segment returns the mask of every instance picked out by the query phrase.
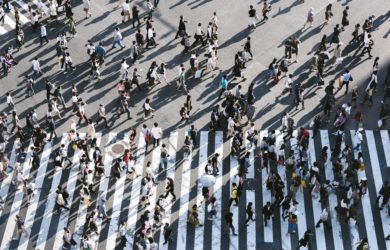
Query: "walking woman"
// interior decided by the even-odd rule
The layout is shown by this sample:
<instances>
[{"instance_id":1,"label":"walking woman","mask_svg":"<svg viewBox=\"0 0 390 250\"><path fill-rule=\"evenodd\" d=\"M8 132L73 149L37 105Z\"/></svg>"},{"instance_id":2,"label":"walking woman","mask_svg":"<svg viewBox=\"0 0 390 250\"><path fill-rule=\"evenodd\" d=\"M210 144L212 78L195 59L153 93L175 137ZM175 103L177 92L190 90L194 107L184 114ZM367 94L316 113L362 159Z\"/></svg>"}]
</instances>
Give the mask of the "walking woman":
<instances>
[{"instance_id":1,"label":"walking woman","mask_svg":"<svg viewBox=\"0 0 390 250\"><path fill-rule=\"evenodd\" d=\"M75 37L77 36L77 32L75 27L75 23L73 17L70 17L68 23L68 32L70 33L71 37Z\"/></svg>"},{"instance_id":2,"label":"walking woman","mask_svg":"<svg viewBox=\"0 0 390 250\"><path fill-rule=\"evenodd\" d=\"M148 119L149 117L152 118L153 118L154 114L154 110L155 109L151 108L150 103L150 99L148 98L147 97L143 106L144 112L144 120Z\"/></svg>"},{"instance_id":3,"label":"walking woman","mask_svg":"<svg viewBox=\"0 0 390 250\"><path fill-rule=\"evenodd\" d=\"M187 95L185 104L184 105L185 108L186 106L187 112L188 117L190 114L191 109L192 111L192 106L191 95Z\"/></svg>"}]
</instances>

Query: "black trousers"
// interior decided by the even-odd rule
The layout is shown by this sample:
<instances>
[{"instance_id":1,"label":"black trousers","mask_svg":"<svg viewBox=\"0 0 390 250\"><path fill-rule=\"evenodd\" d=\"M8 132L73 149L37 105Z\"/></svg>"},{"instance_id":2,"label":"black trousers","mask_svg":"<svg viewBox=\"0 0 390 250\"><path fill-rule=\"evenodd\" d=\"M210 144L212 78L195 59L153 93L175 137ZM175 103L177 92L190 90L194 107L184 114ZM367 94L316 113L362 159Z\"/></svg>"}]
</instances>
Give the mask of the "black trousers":
<instances>
[{"instance_id":1,"label":"black trousers","mask_svg":"<svg viewBox=\"0 0 390 250\"><path fill-rule=\"evenodd\" d=\"M173 197L173 199L176 199L176 195L175 195L173 190L169 190L171 191L167 191L164 196L164 198L167 198L170 193Z\"/></svg>"},{"instance_id":2,"label":"black trousers","mask_svg":"<svg viewBox=\"0 0 390 250\"><path fill-rule=\"evenodd\" d=\"M133 16L132 23L134 29L135 27L135 21L137 20L138 23L137 26L141 25L140 24L139 16L137 15L138 16Z\"/></svg>"},{"instance_id":3,"label":"black trousers","mask_svg":"<svg viewBox=\"0 0 390 250\"><path fill-rule=\"evenodd\" d=\"M43 44L43 40L45 40L47 44L48 43L49 43L47 36L41 36L40 39L40 44L42 45Z\"/></svg>"},{"instance_id":4,"label":"black trousers","mask_svg":"<svg viewBox=\"0 0 390 250\"><path fill-rule=\"evenodd\" d=\"M238 197L234 198L230 198L229 203L228 207L229 205L229 208L232 204L234 200L235 202L235 204L238 205Z\"/></svg>"},{"instance_id":5,"label":"black trousers","mask_svg":"<svg viewBox=\"0 0 390 250\"><path fill-rule=\"evenodd\" d=\"M251 219L251 221L255 221L253 218L253 213L247 213L247 217L248 216L245 222L246 225Z\"/></svg>"}]
</instances>

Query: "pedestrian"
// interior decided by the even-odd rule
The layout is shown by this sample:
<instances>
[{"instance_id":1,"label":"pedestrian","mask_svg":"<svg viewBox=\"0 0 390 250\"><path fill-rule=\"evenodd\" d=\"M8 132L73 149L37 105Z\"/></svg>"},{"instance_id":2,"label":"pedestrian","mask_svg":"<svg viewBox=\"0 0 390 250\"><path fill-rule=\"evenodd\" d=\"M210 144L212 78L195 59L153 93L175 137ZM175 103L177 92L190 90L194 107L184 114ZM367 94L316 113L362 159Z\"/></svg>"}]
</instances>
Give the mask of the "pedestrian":
<instances>
[{"instance_id":1,"label":"pedestrian","mask_svg":"<svg viewBox=\"0 0 390 250\"><path fill-rule=\"evenodd\" d=\"M142 132L144 136L145 146L145 152L147 152L147 149L152 137L151 132L149 128L147 128L146 124L143 124Z\"/></svg>"},{"instance_id":2,"label":"pedestrian","mask_svg":"<svg viewBox=\"0 0 390 250\"><path fill-rule=\"evenodd\" d=\"M84 119L87 124L88 122L88 117L86 116L85 107L86 106L84 102L82 101L81 101L78 106L77 117L78 115L79 119L77 124L80 125L82 120Z\"/></svg>"},{"instance_id":3,"label":"pedestrian","mask_svg":"<svg viewBox=\"0 0 390 250\"><path fill-rule=\"evenodd\" d=\"M374 44L374 42L371 37L372 37L370 33L369 35L366 31L365 33L364 36L364 43L363 47L364 47L360 55L361 56L362 56L367 52L369 56L369 60L370 59L372 58L371 51L372 47Z\"/></svg>"},{"instance_id":4,"label":"pedestrian","mask_svg":"<svg viewBox=\"0 0 390 250\"><path fill-rule=\"evenodd\" d=\"M321 223L323 223L327 228L331 228L331 227L328 221L329 215L329 211L330 211L329 207L325 207L320 215L320 218L316 224L316 228L319 228Z\"/></svg>"},{"instance_id":5,"label":"pedestrian","mask_svg":"<svg viewBox=\"0 0 390 250\"><path fill-rule=\"evenodd\" d=\"M132 9L132 14L133 18L132 21L133 28L135 28L135 21L137 21L137 26L140 26L141 22L142 23L139 18L139 10L137 6L135 4Z\"/></svg>"},{"instance_id":6,"label":"pedestrian","mask_svg":"<svg viewBox=\"0 0 390 250\"><path fill-rule=\"evenodd\" d=\"M308 246L308 249L310 249L310 236L312 236L313 235L310 229L306 230L306 231L303 236L299 241L299 243L296 249L296 250L300 249L301 246L305 246L304 247Z\"/></svg>"},{"instance_id":7,"label":"pedestrian","mask_svg":"<svg viewBox=\"0 0 390 250\"><path fill-rule=\"evenodd\" d=\"M24 219L21 218L19 214L15 216L15 220L17 225L17 237L13 237L12 240L19 240L24 232L27 237L28 233L25 227L25 223Z\"/></svg>"},{"instance_id":8,"label":"pedestrian","mask_svg":"<svg viewBox=\"0 0 390 250\"><path fill-rule=\"evenodd\" d=\"M130 9L129 0L126 0L122 5L122 9L121 14L123 18L122 17L122 22L123 24L126 20L126 16L127 17L127 21L129 21L131 17L130 14Z\"/></svg>"},{"instance_id":9,"label":"pedestrian","mask_svg":"<svg viewBox=\"0 0 390 250\"><path fill-rule=\"evenodd\" d=\"M273 213L273 209L274 211L273 205L268 201L265 206L264 206L262 211L264 219L264 226L267 226L267 222L271 217L271 215L273 219L274 218Z\"/></svg>"},{"instance_id":10,"label":"pedestrian","mask_svg":"<svg viewBox=\"0 0 390 250\"><path fill-rule=\"evenodd\" d=\"M381 210L385 207L384 206L388 204L390 197L390 186L388 181L384 181L382 186L381 189L379 189L378 195L376 199L376 204L378 204L380 210ZM383 205L379 206L379 201L381 197L382 199L382 204Z\"/></svg>"},{"instance_id":11,"label":"pedestrian","mask_svg":"<svg viewBox=\"0 0 390 250\"><path fill-rule=\"evenodd\" d=\"M344 95L346 95L348 93L349 83L350 81L354 81L353 80L352 76L348 69L345 69L344 74L340 77L339 82L339 86L335 94L337 94L339 90L341 90L344 85L346 88Z\"/></svg>"},{"instance_id":12,"label":"pedestrian","mask_svg":"<svg viewBox=\"0 0 390 250\"><path fill-rule=\"evenodd\" d=\"M155 110L151 107L150 103L150 99L146 97L144 105L143 104L144 114L143 120L145 120L149 118L153 118L154 116L154 112Z\"/></svg>"},{"instance_id":13,"label":"pedestrian","mask_svg":"<svg viewBox=\"0 0 390 250\"><path fill-rule=\"evenodd\" d=\"M168 151L165 144L164 143L161 145L160 154L160 162L159 166L160 170L163 169L167 169L168 163L168 158L169 156Z\"/></svg>"},{"instance_id":14,"label":"pedestrian","mask_svg":"<svg viewBox=\"0 0 390 250\"><path fill-rule=\"evenodd\" d=\"M224 74L221 80L221 89L219 94L218 99L221 99L222 96L227 89L228 82L227 80L227 76L225 75Z\"/></svg>"},{"instance_id":15,"label":"pedestrian","mask_svg":"<svg viewBox=\"0 0 390 250\"><path fill-rule=\"evenodd\" d=\"M148 12L148 16L146 17L149 21L153 22L152 17L153 17L153 13L155 8L151 2L150 0L146 0L146 4Z\"/></svg>"},{"instance_id":16,"label":"pedestrian","mask_svg":"<svg viewBox=\"0 0 390 250\"><path fill-rule=\"evenodd\" d=\"M73 237L74 235L70 229L66 227L64 229L64 237L63 235L64 246L63 244L64 249L71 249L72 247L77 245L77 243L74 239Z\"/></svg>"},{"instance_id":17,"label":"pedestrian","mask_svg":"<svg viewBox=\"0 0 390 250\"><path fill-rule=\"evenodd\" d=\"M250 10L248 11L249 19L249 23L248 27L254 26L252 27L255 28L256 28L258 17L256 13L256 9L252 6L254 5L250 5Z\"/></svg>"},{"instance_id":18,"label":"pedestrian","mask_svg":"<svg viewBox=\"0 0 390 250\"><path fill-rule=\"evenodd\" d=\"M338 44L340 43L340 39L339 36L341 32L341 29L339 28L339 24L335 24L337 25L334 28L334 29L331 41L330 42L330 47L334 44Z\"/></svg>"},{"instance_id":19,"label":"pedestrian","mask_svg":"<svg viewBox=\"0 0 390 250\"><path fill-rule=\"evenodd\" d=\"M170 193L173 196L172 201L173 203L176 199L176 195L174 193L174 182L172 178L168 177L167 180L167 184L164 197L166 199Z\"/></svg>"},{"instance_id":20,"label":"pedestrian","mask_svg":"<svg viewBox=\"0 0 390 250\"><path fill-rule=\"evenodd\" d=\"M83 10L85 13L85 19L89 19L87 18L91 17L91 12L89 11L90 9L90 0L83 0Z\"/></svg>"},{"instance_id":21,"label":"pedestrian","mask_svg":"<svg viewBox=\"0 0 390 250\"><path fill-rule=\"evenodd\" d=\"M97 209L98 207L98 213L97 217L100 218L102 218L104 220L110 220L111 218L107 215L106 200L106 199L102 197L98 200L98 204Z\"/></svg>"},{"instance_id":22,"label":"pedestrian","mask_svg":"<svg viewBox=\"0 0 390 250\"><path fill-rule=\"evenodd\" d=\"M169 223L165 223L163 230L164 240L163 246L164 245L168 243L168 240L169 242L173 242L172 236L173 232L173 230Z\"/></svg>"},{"instance_id":23,"label":"pedestrian","mask_svg":"<svg viewBox=\"0 0 390 250\"><path fill-rule=\"evenodd\" d=\"M121 240L120 243L122 247L125 247L127 242L126 234L127 232L127 225L126 221L122 221L119 226L119 232Z\"/></svg>"},{"instance_id":24,"label":"pedestrian","mask_svg":"<svg viewBox=\"0 0 390 250\"><path fill-rule=\"evenodd\" d=\"M236 183L232 183L231 198L230 198L228 207L230 208L233 202L234 200L235 202L235 206L238 206L238 190L237 185Z\"/></svg>"},{"instance_id":25,"label":"pedestrian","mask_svg":"<svg viewBox=\"0 0 390 250\"><path fill-rule=\"evenodd\" d=\"M263 19L260 21L264 22L262 21L266 22L268 19L267 13L272 10L270 9L272 8L270 4L266 1L268 0L264 0L264 3L262 11Z\"/></svg>"},{"instance_id":26,"label":"pedestrian","mask_svg":"<svg viewBox=\"0 0 390 250\"><path fill-rule=\"evenodd\" d=\"M204 34L203 29L202 31L201 23L198 23L198 25L196 29L195 36L194 35L195 40L192 45L192 47L195 47L199 41L200 43L201 41L202 46L205 46L206 44L203 38Z\"/></svg>"},{"instance_id":27,"label":"pedestrian","mask_svg":"<svg viewBox=\"0 0 390 250\"><path fill-rule=\"evenodd\" d=\"M55 122L53 118L53 117L50 116L47 118L48 122L48 130L50 134L48 142L49 141L51 141L53 137L54 134L54 139L58 139L58 137L56 131L56 127Z\"/></svg>"},{"instance_id":28,"label":"pedestrian","mask_svg":"<svg viewBox=\"0 0 390 250\"><path fill-rule=\"evenodd\" d=\"M161 128L159 127L157 121L156 123L155 121L154 126L151 130L151 132L153 139L153 147L159 146L160 145L160 141L162 137L162 135L163 133Z\"/></svg>"},{"instance_id":29,"label":"pedestrian","mask_svg":"<svg viewBox=\"0 0 390 250\"><path fill-rule=\"evenodd\" d=\"M353 147L354 152L355 151L359 151L360 149L361 144L363 140L363 134L362 136L361 131L363 131L363 128L359 128L355 133L354 137L355 147Z\"/></svg>"},{"instance_id":30,"label":"pedestrian","mask_svg":"<svg viewBox=\"0 0 390 250\"><path fill-rule=\"evenodd\" d=\"M47 36L47 31L45 26L42 22L40 25L40 43L41 47L43 45L43 41L46 41L46 43L49 43Z\"/></svg>"},{"instance_id":31,"label":"pedestrian","mask_svg":"<svg viewBox=\"0 0 390 250\"><path fill-rule=\"evenodd\" d=\"M328 23L331 19L333 15L332 10L332 5L331 3L327 5L325 12L325 21L324 25L327 25Z\"/></svg>"},{"instance_id":32,"label":"pedestrian","mask_svg":"<svg viewBox=\"0 0 390 250\"><path fill-rule=\"evenodd\" d=\"M119 28L115 28L115 31L113 40L113 44L111 49L114 49L115 48L117 44L121 47L121 49L125 48L125 46L122 41L123 39L123 38L120 31L119 32Z\"/></svg>"},{"instance_id":33,"label":"pedestrian","mask_svg":"<svg viewBox=\"0 0 390 250\"><path fill-rule=\"evenodd\" d=\"M312 6L309 11L308 11L306 23L304 25L302 29L304 29L308 23L309 25L310 23L310 27L313 27L314 15L314 9Z\"/></svg>"},{"instance_id":34,"label":"pedestrian","mask_svg":"<svg viewBox=\"0 0 390 250\"><path fill-rule=\"evenodd\" d=\"M252 205L254 204L251 202L249 202L246 209L247 218L244 224L246 226L247 226L249 221L252 220L250 221L254 221L256 220L252 217L254 217L254 213Z\"/></svg>"},{"instance_id":35,"label":"pedestrian","mask_svg":"<svg viewBox=\"0 0 390 250\"><path fill-rule=\"evenodd\" d=\"M345 27L349 25L349 21L348 14L349 16L348 10L349 12L349 6L346 6L344 10L343 11L342 16L342 20L341 25L342 23L341 31L344 31L345 30L344 26Z\"/></svg>"},{"instance_id":36,"label":"pedestrian","mask_svg":"<svg viewBox=\"0 0 390 250\"><path fill-rule=\"evenodd\" d=\"M75 37L77 36L76 25L74 20L73 17L69 17L68 22L68 32L70 33L71 37Z\"/></svg>"},{"instance_id":37,"label":"pedestrian","mask_svg":"<svg viewBox=\"0 0 390 250\"><path fill-rule=\"evenodd\" d=\"M358 243L357 241L356 246L357 244L356 250L366 250L370 249L368 242L368 239L366 238L361 239Z\"/></svg>"},{"instance_id":38,"label":"pedestrian","mask_svg":"<svg viewBox=\"0 0 390 250\"><path fill-rule=\"evenodd\" d=\"M239 235L235 233L235 228L233 224L233 213L229 212L227 212L225 216L225 221L228 228L228 230L230 231L229 229L233 230L232 231L232 234L235 236ZM227 232L229 233L231 233L229 232Z\"/></svg>"},{"instance_id":39,"label":"pedestrian","mask_svg":"<svg viewBox=\"0 0 390 250\"><path fill-rule=\"evenodd\" d=\"M65 200L62 193L58 193L57 196L56 200L57 212L60 213L61 213L61 209L63 208L69 211L71 209L67 206L66 205Z\"/></svg>"},{"instance_id":40,"label":"pedestrian","mask_svg":"<svg viewBox=\"0 0 390 250\"><path fill-rule=\"evenodd\" d=\"M73 70L75 70L75 66L73 66L73 62L71 57L69 53L67 52L66 51L64 60L65 66L65 72L63 73L66 73L69 67L70 68Z\"/></svg>"},{"instance_id":41,"label":"pedestrian","mask_svg":"<svg viewBox=\"0 0 390 250\"><path fill-rule=\"evenodd\" d=\"M33 62L32 60L33 74L33 78L34 82L35 82L38 76L42 75L42 73L41 69L40 64L37 57L34 57Z\"/></svg>"},{"instance_id":42,"label":"pedestrian","mask_svg":"<svg viewBox=\"0 0 390 250\"><path fill-rule=\"evenodd\" d=\"M186 33L186 25L187 21L184 20L183 16L180 16L179 24L178 26L178 30L176 34L175 38L176 40L179 36L183 38Z\"/></svg>"}]
</instances>

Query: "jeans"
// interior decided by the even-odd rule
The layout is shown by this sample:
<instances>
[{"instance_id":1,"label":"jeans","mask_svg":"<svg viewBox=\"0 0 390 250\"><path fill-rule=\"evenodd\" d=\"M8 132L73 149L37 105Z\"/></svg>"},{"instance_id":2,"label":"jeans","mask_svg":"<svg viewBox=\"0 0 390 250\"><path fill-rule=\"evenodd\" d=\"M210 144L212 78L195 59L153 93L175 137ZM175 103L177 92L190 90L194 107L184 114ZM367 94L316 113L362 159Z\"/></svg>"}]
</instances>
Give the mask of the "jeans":
<instances>
[{"instance_id":1,"label":"jeans","mask_svg":"<svg viewBox=\"0 0 390 250\"><path fill-rule=\"evenodd\" d=\"M113 49L114 49L116 44L117 44L121 47L124 48L125 47L122 42L122 40L117 40L119 41L114 41L112 48Z\"/></svg>"},{"instance_id":2,"label":"jeans","mask_svg":"<svg viewBox=\"0 0 390 250\"><path fill-rule=\"evenodd\" d=\"M160 168L162 168L166 169L167 168L168 160L167 158L161 158L160 161Z\"/></svg>"}]
</instances>

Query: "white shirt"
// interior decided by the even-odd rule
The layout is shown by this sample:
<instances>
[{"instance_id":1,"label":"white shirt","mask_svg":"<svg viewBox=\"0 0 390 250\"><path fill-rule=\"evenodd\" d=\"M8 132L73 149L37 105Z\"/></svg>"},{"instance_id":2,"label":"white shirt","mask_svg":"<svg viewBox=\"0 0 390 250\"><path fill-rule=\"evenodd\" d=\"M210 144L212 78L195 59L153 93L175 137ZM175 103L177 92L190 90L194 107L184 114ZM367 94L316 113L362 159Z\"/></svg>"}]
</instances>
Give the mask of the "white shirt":
<instances>
[{"instance_id":1,"label":"white shirt","mask_svg":"<svg viewBox=\"0 0 390 250\"><path fill-rule=\"evenodd\" d=\"M147 7L149 11L153 10L154 8L153 4L149 1L148 3L147 1Z\"/></svg>"},{"instance_id":2,"label":"white shirt","mask_svg":"<svg viewBox=\"0 0 390 250\"><path fill-rule=\"evenodd\" d=\"M124 11L129 11L130 9L130 7L128 3L124 3L123 2L122 7Z\"/></svg>"},{"instance_id":3,"label":"white shirt","mask_svg":"<svg viewBox=\"0 0 390 250\"><path fill-rule=\"evenodd\" d=\"M6 99L8 105L9 104L13 102L12 98L10 95L8 96L7 97Z\"/></svg>"},{"instance_id":4,"label":"white shirt","mask_svg":"<svg viewBox=\"0 0 390 250\"><path fill-rule=\"evenodd\" d=\"M33 70L36 71L40 71L40 64L38 60L33 60L32 62Z\"/></svg>"},{"instance_id":5,"label":"white shirt","mask_svg":"<svg viewBox=\"0 0 390 250\"><path fill-rule=\"evenodd\" d=\"M322 212L320 216L320 219L324 221L326 221L328 218L328 213L326 207Z\"/></svg>"},{"instance_id":6,"label":"white shirt","mask_svg":"<svg viewBox=\"0 0 390 250\"><path fill-rule=\"evenodd\" d=\"M153 33L154 33L152 28L149 28L147 31L147 35L149 39L153 38Z\"/></svg>"},{"instance_id":7,"label":"white shirt","mask_svg":"<svg viewBox=\"0 0 390 250\"><path fill-rule=\"evenodd\" d=\"M114 40L117 41L118 41L122 40L122 36L120 32L118 31L116 31L114 36Z\"/></svg>"},{"instance_id":8,"label":"white shirt","mask_svg":"<svg viewBox=\"0 0 390 250\"><path fill-rule=\"evenodd\" d=\"M42 26L40 27L41 37L47 36L47 31L45 26Z\"/></svg>"},{"instance_id":9,"label":"white shirt","mask_svg":"<svg viewBox=\"0 0 390 250\"><path fill-rule=\"evenodd\" d=\"M126 70L127 71L129 64L128 66L126 62L123 62L121 65L120 73L123 74L125 74Z\"/></svg>"},{"instance_id":10,"label":"white shirt","mask_svg":"<svg viewBox=\"0 0 390 250\"><path fill-rule=\"evenodd\" d=\"M354 136L356 144L361 144L361 143L363 139L363 138L362 134L358 131L354 134L356 135Z\"/></svg>"},{"instance_id":11,"label":"white shirt","mask_svg":"<svg viewBox=\"0 0 390 250\"><path fill-rule=\"evenodd\" d=\"M218 19L216 15L215 15L211 18L211 22L215 25L217 25L218 21Z\"/></svg>"},{"instance_id":12,"label":"white shirt","mask_svg":"<svg viewBox=\"0 0 390 250\"><path fill-rule=\"evenodd\" d=\"M88 0L83 0L83 8L88 9L90 8L90 1Z\"/></svg>"},{"instance_id":13,"label":"white shirt","mask_svg":"<svg viewBox=\"0 0 390 250\"><path fill-rule=\"evenodd\" d=\"M202 35L202 31L201 26L198 26L196 31L196 35L200 35L201 36Z\"/></svg>"},{"instance_id":14,"label":"white shirt","mask_svg":"<svg viewBox=\"0 0 390 250\"><path fill-rule=\"evenodd\" d=\"M153 137L153 138L158 139L160 139L162 136L162 129L158 127L154 127L151 129L151 133Z\"/></svg>"}]
</instances>

